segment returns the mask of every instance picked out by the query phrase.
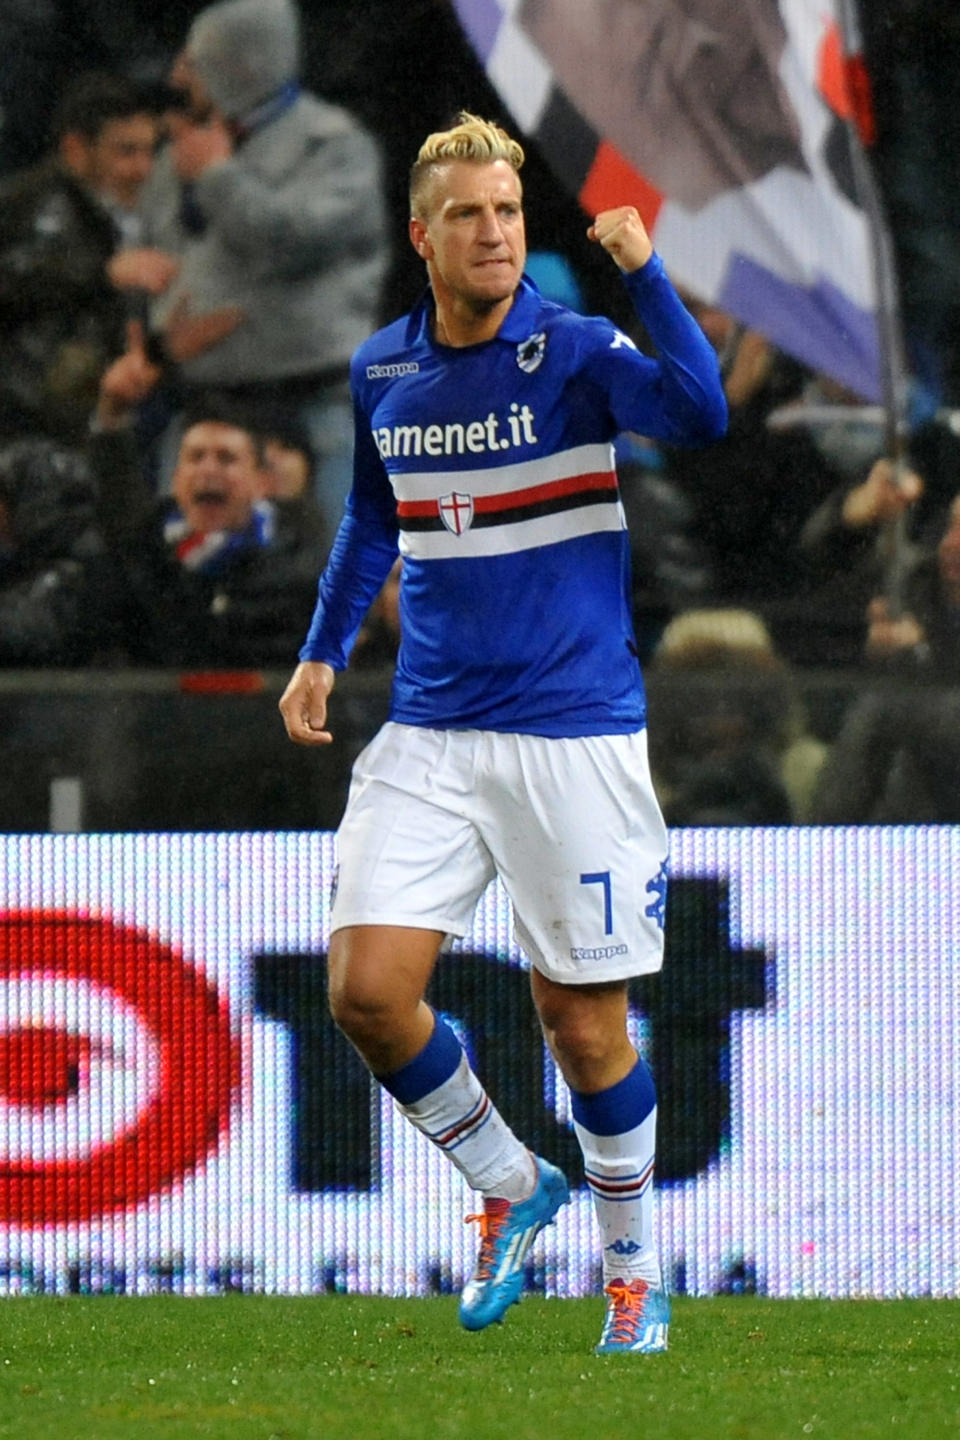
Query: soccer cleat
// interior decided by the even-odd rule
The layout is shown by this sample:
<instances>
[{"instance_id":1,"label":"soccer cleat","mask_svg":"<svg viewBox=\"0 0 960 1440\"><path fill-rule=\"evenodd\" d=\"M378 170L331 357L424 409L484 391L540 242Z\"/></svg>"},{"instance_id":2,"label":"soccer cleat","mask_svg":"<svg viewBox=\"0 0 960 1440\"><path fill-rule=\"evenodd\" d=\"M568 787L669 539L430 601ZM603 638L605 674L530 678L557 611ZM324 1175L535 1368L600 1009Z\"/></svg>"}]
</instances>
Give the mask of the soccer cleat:
<instances>
[{"instance_id":1,"label":"soccer cleat","mask_svg":"<svg viewBox=\"0 0 960 1440\"><path fill-rule=\"evenodd\" d=\"M494 1198L485 1199L483 1214L466 1216L466 1223L477 1223L480 1228L481 1244L475 1268L462 1293L459 1310L460 1323L468 1330L479 1330L500 1319L509 1306L519 1300L524 1278L524 1262L533 1240L569 1199L569 1187L562 1172L543 1159L535 1157L538 1184L526 1200L515 1202Z\"/></svg>"},{"instance_id":2,"label":"soccer cleat","mask_svg":"<svg viewBox=\"0 0 960 1440\"><path fill-rule=\"evenodd\" d=\"M608 1302L605 1321L600 1341L596 1348L596 1354L625 1353L659 1353L667 1350L670 1304L665 1290L640 1278L628 1284L619 1278L604 1287Z\"/></svg>"}]
</instances>

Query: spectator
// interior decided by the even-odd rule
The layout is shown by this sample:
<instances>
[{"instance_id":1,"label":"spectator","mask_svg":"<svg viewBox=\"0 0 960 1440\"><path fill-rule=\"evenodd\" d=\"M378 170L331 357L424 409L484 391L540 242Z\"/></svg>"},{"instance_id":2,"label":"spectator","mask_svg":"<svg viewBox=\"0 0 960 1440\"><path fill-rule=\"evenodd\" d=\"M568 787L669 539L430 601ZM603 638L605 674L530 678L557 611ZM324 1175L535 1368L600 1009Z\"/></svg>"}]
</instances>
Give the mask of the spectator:
<instances>
[{"instance_id":1,"label":"spectator","mask_svg":"<svg viewBox=\"0 0 960 1440\"><path fill-rule=\"evenodd\" d=\"M934 546L912 549L912 563L904 574L900 607L894 612L886 595L876 595L868 606L863 657L874 671L874 682L851 703L843 717L814 798L810 817L817 823L955 823L960 821L960 652L960 496L955 496ZM874 523L892 481L881 476L859 487L859 497L844 514L866 514ZM897 496L887 498L900 512L909 501ZM912 498L919 496L920 479L913 477Z\"/></svg>"},{"instance_id":2,"label":"spectator","mask_svg":"<svg viewBox=\"0 0 960 1440\"><path fill-rule=\"evenodd\" d=\"M198 397L186 421L170 498L155 502L139 470L130 416L158 379L159 370L147 356L141 328L132 321L128 349L103 375L90 451L100 490L101 522L115 561L120 590L119 602L131 662L185 668L257 668L280 662L300 635L314 605L317 569L326 556L326 547L287 503L265 499L261 439L229 401Z\"/></svg>"},{"instance_id":3,"label":"spectator","mask_svg":"<svg viewBox=\"0 0 960 1440\"><path fill-rule=\"evenodd\" d=\"M170 79L188 95L188 110L172 117L170 145L162 153L145 200L150 242L181 262L175 280L155 303L153 323L161 328L185 294L202 311L240 305L245 319L223 342L182 364L181 377L188 394L212 385L243 403L278 404L305 423L317 456L316 485L321 506L337 521L351 481L352 425L348 378L349 355L374 327L387 254L379 156L373 142L350 115L299 88L299 23L292 0L223 0L197 15Z\"/></svg>"},{"instance_id":4,"label":"spectator","mask_svg":"<svg viewBox=\"0 0 960 1440\"><path fill-rule=\"evenodd\" d=\"M8 179L0 191L0 433L10 437L40 432L70 443L82 440L104 368L124 347L125 303L107 269L123 238L136 232L138 199L152 164L158 124L137 89L127 80L98 73L82 76L64 95L56 124L56 151L38 166Z\"/></svg>"},{"instance_id":5,"label":"spectator","mask_svg":"<svg viewBox=\"0 0 960 1440\"><path fill-rule=\"evenodd\" d=\"M960 820L960 690L955 686L906 685L888 680L879 682L858 697L847 710L823 768L811 806L810 819L815 824L957 824Z\"/></svg>"},{"instance_id":6,"label":"spectator","mask_svg":"<svg viewBox=\"0 0 960 1440\"><path fill-rule=\"evenodd\" d=\"M316 456L308 431L296 418L275 410L259 413L252 409L248 416L259 437L262 449L261 493L292 521L304 542L314 544L318 553L327 554L330 546L331 528L317 501L314 482Z\"/></svg>"},{"instance_id":7,"label":"spectator","mask_svg":"<svg viewBox=\"0 0 960 1440\"><path fill-rule=\"evenodd\" d=\"M0 663L4 666L79 666L101 657L109 647L105 607L106 551L95 522L95 491L83 456L43 437L8 442L0 451Z\"/></svg>"},{"instance_id":8,"label":"spectator","mask_svg":"<svg viewBox=\"0 0 960 1440\"><path fill-rule=\"evenodd\" d=\"M868 609L867 659L881 663L916 666L940 680L960 682L960 497L958 493L949 507L942 532L934 550L918 559L904 581L904 609L896 615L884 596L876 596Z\"/></svg>"},{"instance_id":9,"label":"spectator","mask_svg":"<svg viewBox=\"0 0 960 1440\"><path fill-rule=\"evenodd\" d=\"M776 824L806 821L809 815L812 794L827 748L808 731L804 711L796 695L789 669L774 647L768 628L757 614L739 609L700 609L680 614L666 626L650 666L651 711L657 722L650 730L652 771L668 823L676 825L731 824ZM657 686L662 676L669 684Z\"/></svg>"},{"instance_id":10,"label":"spectator","mask_svg":"<svg viewBox=\"0 0 960 1440\"><path fill-rule=\"evenodd\" d=\"M306 428L279 411L268 411L257 418L257 425L263 440L265 494L275 499L300 500L313 495L316 455Z\"/></svg>"},{"instance_id":11,"label":"spectator","mask_svg":"<svg viewBox=\"0 0 960 1440\"><path fill-rule=\"evenodd\" d=\"M698 527L697 516L689 497L672 476L662 447L643 437L627 432L617 438L615 445L622 500L631 546L633 620L641 664L649 660L669 619L678 613L710 602L713 577L708 551Z\"/></svg>"},{"instance_id":12,"label":"spectator","mask_svg":"<svg viewBox=\"0 0 960 1440\"><path fill-rule=\"evenodd\" d=\"M812 578L811 606L818 616L819 635L811 656L822 663L858 665L869 655L868 611L871 607L877 620L889 610L890 596L880 602L880 591L893 585L899 588L901 575L916 563L922 552L912 534L929 526L929 517L917 521L918 504L925 490L922 478L908 466L899 467L884 455L874 462L865 478L853 485L839 485L809 516L801 532L800 545L807 558ZM900 596L893 596L893 608L899 608Z\"/></svg>"},{"instance_id":13,"label":"spectator","mask_svg":"<svg viewBox=\"0 0 960 1440\"><path fill-rule=\"evenodd\" d=\"M799 546L800 531L807 516L837 484L839 478L804 429L771 434L766 421L771 411L800 393L807 372L768 343L764 337L737 324L732 317L711 307L692 302L689 306L718 352L731 417L727 435L704 452L669 451L669 473L681 486L698 515L697 534L712 575L712 603L763 611L779 648L787 659L803 658L807 643L807 617L800 597L807 582L805 558Z\"/></svg>"}]
</instances>

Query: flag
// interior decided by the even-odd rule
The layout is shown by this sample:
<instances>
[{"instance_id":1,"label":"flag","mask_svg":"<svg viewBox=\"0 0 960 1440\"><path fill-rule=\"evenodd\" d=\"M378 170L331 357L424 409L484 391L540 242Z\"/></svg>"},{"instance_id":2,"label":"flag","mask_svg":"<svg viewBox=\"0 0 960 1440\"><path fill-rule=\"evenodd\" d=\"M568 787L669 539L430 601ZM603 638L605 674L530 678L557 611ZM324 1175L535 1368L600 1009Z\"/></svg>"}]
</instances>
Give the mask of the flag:
<instances>
[{"instance_id":1,"label":"flag","mask_svg":"<svg viewBox=\"0 0 960 1440\"><path fill-rule=\"evenodd\" d=\"M871 227L857 192L851 146L872 141L869 85L861 60L846 53L836 0L452 0L462 27L519 129L535 142L560 180L590 213L628 202L637 206L676 286L728 312L813 369L823 372L869 402L883 397Z\"/></svg>"}]
</instances>

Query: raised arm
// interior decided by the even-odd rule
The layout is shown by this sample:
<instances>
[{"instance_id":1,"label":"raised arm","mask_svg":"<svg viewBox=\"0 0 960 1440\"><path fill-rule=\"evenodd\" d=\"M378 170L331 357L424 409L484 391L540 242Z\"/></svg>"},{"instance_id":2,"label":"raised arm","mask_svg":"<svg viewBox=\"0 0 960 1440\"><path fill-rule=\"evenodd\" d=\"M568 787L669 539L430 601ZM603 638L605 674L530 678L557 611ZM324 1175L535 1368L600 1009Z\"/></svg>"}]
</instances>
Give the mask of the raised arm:
<instances>
[{"instance_id":1,"label":"raised arm","mask_svg":"<svg viewBox=\"0 0 960 1440\"><path fill-rule=\"evenodd\" d=\"M592 351L587 368L590 376L607 391L609 407L618 428L681 444L704 444L725 434L728 410L715 353L697 322L683 304L665 272L638 212L628 205L599 213L587 235L607 251L619 268L638 315L656 349L656 358L641 355L634 344L619 331Z\"/></svg>"}]
</instances>

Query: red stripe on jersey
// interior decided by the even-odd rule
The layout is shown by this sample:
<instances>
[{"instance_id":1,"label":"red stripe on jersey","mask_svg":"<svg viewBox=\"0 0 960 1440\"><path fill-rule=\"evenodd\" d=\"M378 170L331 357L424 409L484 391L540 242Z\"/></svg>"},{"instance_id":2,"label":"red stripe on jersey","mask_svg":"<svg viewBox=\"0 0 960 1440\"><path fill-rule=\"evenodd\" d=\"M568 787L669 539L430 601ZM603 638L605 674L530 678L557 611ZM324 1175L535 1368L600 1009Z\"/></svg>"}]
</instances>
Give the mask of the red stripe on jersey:
<instances>
[{"instance_id":1,"label":"red stripe on jersey","mask_svg":"<svg viewBox=\"0 0 960 1440\"><path fill-rule=\"evenodd\" d=\"M608 471L573 476L521 489L484 496L473 496L475 513L490 513L517 508L576 493L607 489L615 494L617 487L616 475ZM431 516L438 514L438 501L434 499L421 501L400 501L397 506L398 519Z\"/></svg>"},{"instance_id":2,"label":"red stripe on jersey","mask_svg":"<svg viewBox=\"0 0 960 1440\"><path fill-rule=\"evenodd\" d=\"M598 472L592 474L580 475L538 485L521 490L493 495L474 497L474 508L477 513L490 513L502 510L517 508L576 493L606 489L615 492L617 487L615 475L610 472Z\"/></svg>"}]
</instances>

